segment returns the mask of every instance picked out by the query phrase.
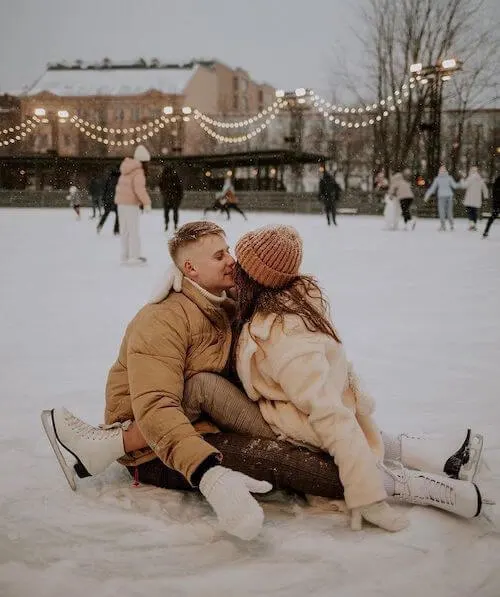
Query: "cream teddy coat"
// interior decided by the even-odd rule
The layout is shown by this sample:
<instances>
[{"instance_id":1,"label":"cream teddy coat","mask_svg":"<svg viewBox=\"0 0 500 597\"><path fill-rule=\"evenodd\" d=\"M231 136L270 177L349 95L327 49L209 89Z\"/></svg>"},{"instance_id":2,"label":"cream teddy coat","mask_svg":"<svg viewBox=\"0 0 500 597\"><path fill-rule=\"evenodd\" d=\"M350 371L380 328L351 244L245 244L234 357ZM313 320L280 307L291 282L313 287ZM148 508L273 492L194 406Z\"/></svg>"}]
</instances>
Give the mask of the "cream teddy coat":
<instances>
[{"instance_id":1,"label":"cream teddy coat","mask_svg":"<svg viewBox=\"0 0 500 597\"><path fill-rule=\"evenodd\" d=\"M326 334L309 331L299 316L286 314L281 321L275 314L266 315L256 314L250 322L244 325L237 347L237 371L249 398L258 403L263 417L280 438L327 452L334 457L344 487L346 504L349 509L366 505L386 498L382 475L377 465L383 458L383 444L380 433L371 416L375 406L372 398L361 389L358 379L346 357L343 346Z\"/></svg>"}]
</instances>

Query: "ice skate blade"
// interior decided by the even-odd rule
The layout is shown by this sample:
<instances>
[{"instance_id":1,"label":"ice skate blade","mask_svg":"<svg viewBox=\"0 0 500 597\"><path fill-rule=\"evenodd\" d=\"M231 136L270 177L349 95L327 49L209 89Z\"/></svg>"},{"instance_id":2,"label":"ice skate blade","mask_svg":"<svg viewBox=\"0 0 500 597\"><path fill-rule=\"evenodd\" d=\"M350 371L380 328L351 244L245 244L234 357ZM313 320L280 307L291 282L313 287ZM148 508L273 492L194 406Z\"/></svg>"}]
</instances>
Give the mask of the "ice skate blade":
<instances>
[{"instance_id":1,"label":"ice skate blade","mask_svg":"<svg viewBox=\"0 0 500 597\"><path fill-rule=\"evenodd\" d=\"M481 434L475 434L470 437L467 449L467 458L460 468L459 475L459 479L471 482L473 482L477 474L481 460L482 453L483 449L484 439Z\"/></svg>"},{"instance_id":2,"label":"ice skate blade","mask_svg":"<svg viewBox=\"0 0 500 597\"><path fill-rule=\"evenodd\" d=\"M44 410L41 414L41 421L49 442L61 468L67 480L69 485L74 492L77 488L74 476L74 469L68 465L59 447L58 441L56 436L52 413L52 410Z\"/></svg>"}]
</instances>

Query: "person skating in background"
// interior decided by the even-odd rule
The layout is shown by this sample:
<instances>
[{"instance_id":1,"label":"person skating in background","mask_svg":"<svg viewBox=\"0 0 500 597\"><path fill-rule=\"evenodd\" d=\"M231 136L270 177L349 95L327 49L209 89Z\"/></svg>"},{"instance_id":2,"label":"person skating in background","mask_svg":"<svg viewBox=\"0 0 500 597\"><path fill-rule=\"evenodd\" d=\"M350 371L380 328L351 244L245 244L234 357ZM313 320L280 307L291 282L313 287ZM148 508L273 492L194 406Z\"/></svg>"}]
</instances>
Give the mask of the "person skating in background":
<instances>
[{"instance_id":1,"label":"person skating in background","mask_svg":"<svg viewBox=\"0 0 500 597\"><path fill-rule=\"evenodd\" d=\"M120 175L120 171L119 167L115 167L109 173L104 183L101 200L104 211L97 225L97 233L100 233L111 211L115 214L115 218L113 230L114 235L118 235L120 233L117 206L115 203L115 194L116 188Z\"/></svg>"},{"instance_id":2,"label":"person skating in background","mask_svg":"<svg viewBox=\"0 0 500 597\"><path fill-rule=\"evenodd\" d=\"M102 188L102 183L101 179L97 177L93 177L90 182L87 191L91 201L92 213L89 219L94 219L96 215L101 216L101 198L103 189Z\"/></svg>"},{"instance_id":3,"label":"person skating in background","mask_svg":"<svg viewBox=\"0 0 500 597\"><path fill-rule=\"evenodd\" d=\"M409 180L411 173L407 168L404 172L397 172L392 176L390 186L388 192L396 201L399 201L404 222L405 230L414 229L416 224L416 220L412 218L412 215L410 209L414 199L414 195Z\"/></svg>"},{"instance_id":4,"label":"person skating in background","mask_svg":"<svg viewBox=\"0 0 500 597\"><path fill-rule=\"evenodd\" d=\"M237 212L242 215L245 220L248 220L243 210L239 206L239 202L233 185L230 177L227 177L222 191L223 197L226 201L225 205L225 209L227 214L227 219L230 220L230 211L233 210Z\"/></svg>"},{"instance_id":5,"label":"person skating in background","mask_svg":"<svg viewBox=\"0 0 500 597\"><path fill-rule=\"evenodd\" d=\"M239 206L232 180L230 175L225 178L222 190L216 194L214 203L210 206L204 209L204 215L205 217L208 211L220 211L221 213L225 213L228 221L230 220L230 210L232 209L241 214L246 221L246 216Z\"/></svg>"},{"instance_id":6,"label":"person skating in background","mask_svg":"<svg viewBox=\"0 0 500 597\"><path fill-rule=\"evenodd\" d=\"M75 212L77 217L77 221L81 219L80 209L83 198L83 194L81 190L75 185L71 185L69 188L69 192L66 198L70 203L70 205Z\"/></svg>"},{"instance_id":7,"label":"person skating in background","mask_svg":"<svg viewBox=\"0 0 500 597\"><path fill-rule=\"evenodd\" d=\"M181 180L176 170L168 166L165 166L159 182L159 188L163 199L163 203L165 226L165 231L168 231L169 223L169 213L171 209L173 213L174 230L177 230L179 217L179 208L183 198L183 188Z\"/></svg>"},{"instance_id":8,"label":"person skating in background","mask_svg":"<svg viewBox=\"0 0 500 597\"><path fill-rule=\"evenodd\" d=\"M437 194L438 212L440 220L440 231L446 231L446 219L449 222L450 230L454 230L453 210L454 190L460 186L448 172L446 166L440 166L438 175L426 192L424 198L424 202L427 202L431 195Z\"/></svg>"},{"instance_id":9,"label":"person skating in background","mask_svg":"<svg viewBox=\"0 0 500 597\"><path fill-rule=\"evenodd\" d=\"M483 199L488 199L488 189L483 179L478 171L477 167L474 166L470 168L468 179L461 181L460 186L466 190L463 203L466 208L470 231L475 231L477 228L477 224L479 213Z\"/></svg>"},{"instance_id":10,"label":"person skating in background","mask_svg":"<svg viewBox=\"0 0 500 597\"><path fill-rule=\"evenodd\" d=\"M332 222L335 226L337 225L336 218L337 204L340 198L340 187L333 176L325 168L319 183L319 192L318 199L323 204L326 215L328 225L330 226Z\"/></svg>"},{"instance_id":11,"label":"person skating in background","mask_svg":"<svg viewBox=\"0 0 500 597\"><path fill-rule=\"evenodd\" d=\"M483 239L488 237L491 226L496 218L500 216L500 175L498 175L495 180L492 187L492 198L491 213L488 219L486 227L483 234Z\"/></svg>"},{"instance_id":12,"label":"person skating in background","mask_svg":"<svg viewBox=\"0 0 500 597\"><path fill-rule=\"evenodd\" d=\"M147 212L151 211L151 200L146 188L146 165L150 160L150 155L148 151L143 145L139 145L135 150L133 158L125 158L120 166L120 176L116 185L115 198L120 222L121 254L121 260L122 264L134 265L144 263L148 260L141 255L141 247L139 229L140 206Z\"/></svg>"}]
</instances>

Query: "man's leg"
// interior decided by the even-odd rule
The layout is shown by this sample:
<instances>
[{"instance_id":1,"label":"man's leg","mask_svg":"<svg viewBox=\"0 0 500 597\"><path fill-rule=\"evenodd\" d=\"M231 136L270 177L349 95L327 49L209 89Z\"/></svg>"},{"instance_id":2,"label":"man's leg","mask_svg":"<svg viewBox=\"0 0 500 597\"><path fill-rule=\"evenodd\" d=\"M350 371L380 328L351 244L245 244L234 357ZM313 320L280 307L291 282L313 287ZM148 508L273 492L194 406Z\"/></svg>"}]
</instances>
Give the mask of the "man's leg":
<instances>
[{"instance_id":1,"label":"man's leg","mask_svg":"<svg viewBox=\"0 0 500 597\"><path fill-rule=\"evenodd\" d=\"M485 229L483 235L485 237L487 237L491 226L496 218L500 215L500 210L496 209L492 209L492 212L489 218Z\"/></svg>"},{"instance_id":2,"label":"man's leg","mask_svg":"<svg viewBox=\"0 0 500 597\"><path fill-rule=\"evenodd\" d=\"M99 221L97 225L97 232L100 232L111 210L112 209L107 206L104 207L104 212Z\"/></svg>"},{"instance_id":3,"label":"man's leg","mask_svg":"<svg viewBox=\"0 0 500 597\"><path fill-rule=\"evenodd\" d=\"M172 208L173 210L174 230L177 230L178 226L179 216L179 205L177 204Z\"/></svg>"},{"instance_id":4,"label":"man's leg","mask_svg":"<svg viewBox=\"0 0 500 597\"><path fill-rule=\"evenodd\" d=\"M164 200L163 207L164 213L165 231L169 230L168 229L169 223L169 212L170 208L166 200Z\"/></svg>"}]
</instances>

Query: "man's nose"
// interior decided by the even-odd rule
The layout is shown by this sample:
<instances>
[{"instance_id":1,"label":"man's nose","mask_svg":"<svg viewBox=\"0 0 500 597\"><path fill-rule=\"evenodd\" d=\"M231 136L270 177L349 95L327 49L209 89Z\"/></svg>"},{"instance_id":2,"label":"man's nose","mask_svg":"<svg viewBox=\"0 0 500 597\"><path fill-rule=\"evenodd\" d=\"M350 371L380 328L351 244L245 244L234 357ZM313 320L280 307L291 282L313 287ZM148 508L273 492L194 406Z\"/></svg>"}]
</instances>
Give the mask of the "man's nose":
<instances>
[{"instance_id":1,"label":"man's nose","mask_svg":"<svg viewBox=\"0 0 500 597\"><path fill-rule=\"evenodd\" d=\"M236 262L234 258L229 254L228 255L228 265L233 266Z\"/></svg>"}]
</instances>

